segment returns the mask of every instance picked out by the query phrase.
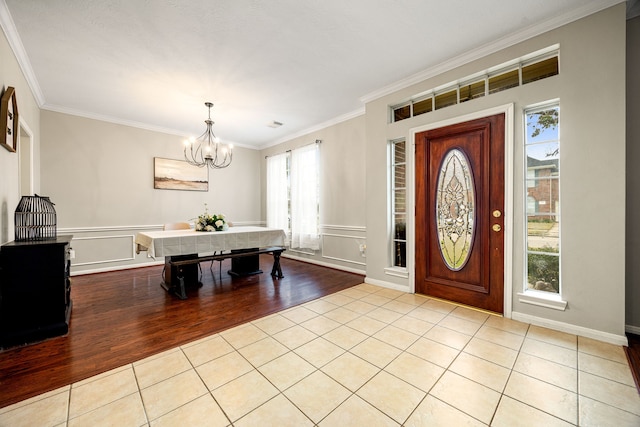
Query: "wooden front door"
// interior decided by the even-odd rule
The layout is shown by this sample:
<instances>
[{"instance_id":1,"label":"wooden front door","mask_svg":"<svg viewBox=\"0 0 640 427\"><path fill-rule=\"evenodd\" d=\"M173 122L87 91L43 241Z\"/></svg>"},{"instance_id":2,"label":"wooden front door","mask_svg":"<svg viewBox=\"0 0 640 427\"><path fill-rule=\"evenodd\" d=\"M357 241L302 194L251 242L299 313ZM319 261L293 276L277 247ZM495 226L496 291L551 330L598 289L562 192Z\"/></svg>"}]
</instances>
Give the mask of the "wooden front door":
<instances>
[{"instance_id":1,"label":"wooden front door","mask_svg":"<svg viewBox=\"0 0 640 427\"><path fill-rule=\"evenodd\" d=\"M500 313L503 311L504 277L504 148L505 114L492 116L423 132L416 135L416 292Z\"/></svg>"}]
</instances>

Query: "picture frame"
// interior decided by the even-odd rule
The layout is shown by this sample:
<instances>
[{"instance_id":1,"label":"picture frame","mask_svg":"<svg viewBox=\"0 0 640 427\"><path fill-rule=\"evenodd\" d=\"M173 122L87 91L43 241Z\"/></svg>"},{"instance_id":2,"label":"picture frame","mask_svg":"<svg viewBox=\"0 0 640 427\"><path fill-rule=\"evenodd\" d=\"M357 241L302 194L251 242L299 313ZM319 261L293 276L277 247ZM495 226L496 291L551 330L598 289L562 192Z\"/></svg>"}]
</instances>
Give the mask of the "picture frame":
<instances>
[{"instance_id":1,"label":"picture frame","mask_svg":"<svg viewBox=\"0 0 640 427\"><path fill-rule=\"evenodd\" d=\"M15 153L17 150L17 146L19 127L19 120L18 109L15 90L14 87L7 87L0 99L0 128L4 129L0 133L0 144L9 151Z\"/></svg>"},{"instance_id":2,"label":"picture frame","mask_svg":"<svg viewBox=\"0 0 640 427\"><path fill-rule=\"evenodd\" d=\"M154 189L171 190L200 191L208 191L209 172L207 168L201 168L191 165L185 161L158 157L154 157Z\"/></svg>"}]
</instances>

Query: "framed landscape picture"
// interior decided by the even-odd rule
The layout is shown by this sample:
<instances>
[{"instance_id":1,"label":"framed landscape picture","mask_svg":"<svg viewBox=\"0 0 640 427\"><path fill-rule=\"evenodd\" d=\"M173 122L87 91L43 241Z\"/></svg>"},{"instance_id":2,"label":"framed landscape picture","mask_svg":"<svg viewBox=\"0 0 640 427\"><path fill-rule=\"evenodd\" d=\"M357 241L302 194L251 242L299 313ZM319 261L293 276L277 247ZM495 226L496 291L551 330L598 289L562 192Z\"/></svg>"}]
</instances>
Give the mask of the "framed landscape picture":
<instances>
[{"instance_id":1,"label":"framed landscape picture","mask_svg":"<svg viewBox=\"0 0 640 427\"><path fill-rule=\"evenodd\" d=\"M200 168L191 165L185 161L154 157L154 189L182 190L199 191L208 191L208 167Z\"/></svg>"}]
</instances>

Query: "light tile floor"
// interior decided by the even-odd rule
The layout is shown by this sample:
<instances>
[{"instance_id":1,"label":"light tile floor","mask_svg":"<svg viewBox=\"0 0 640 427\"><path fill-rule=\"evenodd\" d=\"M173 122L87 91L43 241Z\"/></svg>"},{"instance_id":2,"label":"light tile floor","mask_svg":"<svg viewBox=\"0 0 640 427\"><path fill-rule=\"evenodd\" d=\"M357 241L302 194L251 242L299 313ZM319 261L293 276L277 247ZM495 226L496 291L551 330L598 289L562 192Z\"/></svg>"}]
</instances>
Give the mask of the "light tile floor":
<instances>
[{"instance_id":1,"label":"light tile floor","mask_svg":"<svg viewBox=\"0 0 640 427\"><path fill-rule=\"evenodd\" d=\"M640 401L622 347L522 323L437 300L364 284L357 286L223 332L5 408L0 409L0 426L241 426L483 426L640 426Z\"/></svg>"}]
</instances>

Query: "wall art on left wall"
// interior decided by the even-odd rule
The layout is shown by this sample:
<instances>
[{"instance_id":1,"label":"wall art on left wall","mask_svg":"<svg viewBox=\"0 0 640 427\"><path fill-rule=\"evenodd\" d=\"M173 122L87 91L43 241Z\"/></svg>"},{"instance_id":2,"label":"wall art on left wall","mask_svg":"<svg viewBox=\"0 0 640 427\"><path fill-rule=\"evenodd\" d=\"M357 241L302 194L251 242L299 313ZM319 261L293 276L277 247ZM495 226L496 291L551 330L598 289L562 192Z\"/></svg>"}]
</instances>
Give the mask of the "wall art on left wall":
<instances>
[{"instance_id":1,"label":"wall art on left wall","mask_svg":"<svg viewBox=\"0 0 640 427\"><path fill-rule=\"evenodd\" d=\"M197 191L208 191L208 168L199 168L191 165L185 161L155 157L154 160L154 189L184 190Z\"/></svg>"},{"instance_id":2,"label":"wall art on left wall","mask_svg":"<svg viewBox=\"0 0 640 427\"><path fill-rule=\"evenodd\" d=\"M0 135L0 145L1 145L11 152L16 152L19 127L18 114L18 109L15 91L14 87L7 87L0 100L0 128L5 129Z\"/></svg>"}]
</instances>

